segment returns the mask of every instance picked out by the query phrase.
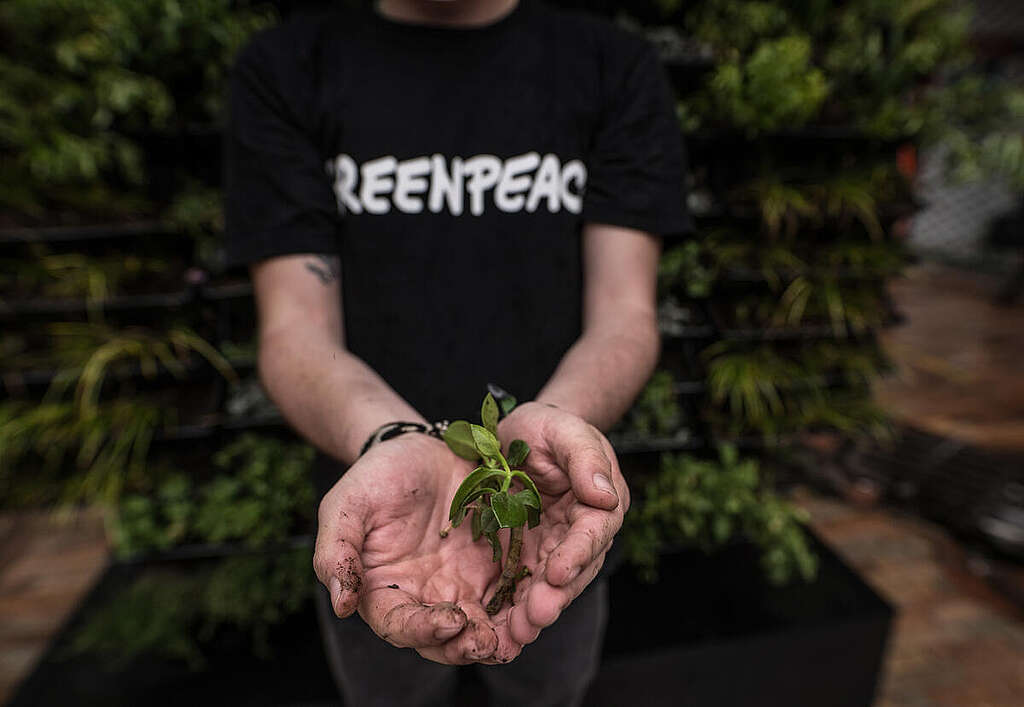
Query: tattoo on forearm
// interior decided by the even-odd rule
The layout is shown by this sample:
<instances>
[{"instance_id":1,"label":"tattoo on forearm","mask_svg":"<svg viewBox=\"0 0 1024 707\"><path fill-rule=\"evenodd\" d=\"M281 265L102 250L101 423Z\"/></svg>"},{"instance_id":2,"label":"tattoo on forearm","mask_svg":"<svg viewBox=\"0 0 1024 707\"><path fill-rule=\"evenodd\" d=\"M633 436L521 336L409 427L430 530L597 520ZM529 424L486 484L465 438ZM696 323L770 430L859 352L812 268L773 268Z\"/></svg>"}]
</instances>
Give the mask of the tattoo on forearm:
<instances>
[{"instance_id":1,"label":"tattoo on forearm","mask_svg":"<svg viewBox=\"0 0 1024 707\"><path fill-rule=\"evenodd\" d=\"M320 255L316 255L314 260L306 260L305 265L306 269L317 276L323 285L329 285L337 280L340 272L340 262L338 256Z\"/></svg>"}]
</instances>

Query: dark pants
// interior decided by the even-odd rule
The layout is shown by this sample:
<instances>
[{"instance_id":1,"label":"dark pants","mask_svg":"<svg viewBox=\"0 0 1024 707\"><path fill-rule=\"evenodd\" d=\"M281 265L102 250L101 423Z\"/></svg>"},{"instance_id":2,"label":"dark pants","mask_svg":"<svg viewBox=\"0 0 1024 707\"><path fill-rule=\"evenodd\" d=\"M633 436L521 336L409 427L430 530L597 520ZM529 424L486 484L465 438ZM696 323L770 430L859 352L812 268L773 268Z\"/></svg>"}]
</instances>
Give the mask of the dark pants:
<instances>
[{"instance_id":1,"label":"dark pants","mask_svg":"<svg viewBox=\"0 0 1024 707\"><path fill-rule=\"evenodd\" d=\"M499 707L556 707L580 705L597 671L607 616L607 581L600 580L593 583L565 610L556 623L542 631L537 641L525 647L520 655L508 665L474 665L489 692L489 704ZM347 707L439 707L453 704L458 669L423 659L413 650L395 648L375 635L357 615L344 620L337 619L331 608L327 592L323 590L317 595L317 611L329 664Z\"/></svg>"}]
</instances>

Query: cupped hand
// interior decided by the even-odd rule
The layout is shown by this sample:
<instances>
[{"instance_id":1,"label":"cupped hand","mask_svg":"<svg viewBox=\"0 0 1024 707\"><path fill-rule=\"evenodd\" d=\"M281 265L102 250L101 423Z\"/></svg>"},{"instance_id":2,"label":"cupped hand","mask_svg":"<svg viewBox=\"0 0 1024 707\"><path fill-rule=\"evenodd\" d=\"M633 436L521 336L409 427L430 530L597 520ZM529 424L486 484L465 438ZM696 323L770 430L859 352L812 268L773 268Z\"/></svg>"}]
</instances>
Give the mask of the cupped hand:
<instances>
[{"instance_id":1,"label":"cupped hand","mask_svg":"<svg viewBox=\"0 0 1024 707\"><path fill-rule=\"evenodd\" d=\"M550 625L596 576L629 507L630 495L611 445L599 430L574 414L535 401L518 406L499 424L498 433L505 449L513 439L523 439L531 448L524 467L541 492L543 508L540 525L525 532L522 561L533 573L517 584L514 606L505 608L494 617L500 641L522 646L536 640L541 630Z\"/></svg>"},{"instance_id":2,"label":"cupped hand","mask_svg":"<svg viewBox=\"0 0 1024 707\"><path fill-rule=\"evenodd\" d=\"M334 611L341 619L357 611L377 635L397 647L412 647L423 657L441 663L453 664L509 662L522 648L505 630L498 630L482 605L496 585L500 569L492 560L490 547L484 542L473 543L468 527L460 527L442 539L440 531L448 522L449 505L454 492L475 465L454 455L443 442L420 434L408 434L376 445L354 463L321 501L314 564L317 576L329 590Z\"/></svg>"}]
</instances>

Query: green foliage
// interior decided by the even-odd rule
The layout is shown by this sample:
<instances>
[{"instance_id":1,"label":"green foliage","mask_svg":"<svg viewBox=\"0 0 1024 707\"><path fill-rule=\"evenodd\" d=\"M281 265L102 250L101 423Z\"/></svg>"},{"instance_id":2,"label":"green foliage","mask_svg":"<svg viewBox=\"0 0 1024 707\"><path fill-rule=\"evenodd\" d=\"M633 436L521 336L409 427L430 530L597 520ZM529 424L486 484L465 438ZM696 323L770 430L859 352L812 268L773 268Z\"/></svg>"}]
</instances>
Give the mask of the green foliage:
<instances>
[{"instance_id":1,"label":"green foliage","mask_svg":"<svg viewBox=\"0 0 1024 707\"><path fill-rule=\"evenodd\" d=\"M769 346L760 347L751 352L734 350L724 341L709 348L704 354L708 359L708 381L713 402L726 406L733 419L754 427L770 424L773 419L779 417L785 412L780 391L781 387L798 378L799 368L792 362L779 356Z\"/></svg>"},{"instance_id":2,"label":"green foliage","mask_svg":"<svg viewBox=\"0 0 1024 707\"><path fill-rule=\"evenodd\" d=\"M659 294L663 297L678 289L684 291L688 297L703 298L709 295L717 273L703 262L701 244L695 241L688 241L664 252L659 261L658 276L658 284Z\"/></svg>"},{"instance_id":3,"label":"green foliage","mask_svg":"<svg viewBox=\"0 0 1024 707\"><path fill-rule=\"evenodd\" d=\"M660 370L655 372L626 416L623 427L628 434L647 437L654 436L670 436L680 428L683 420L683 414L676 395L674 378L670 371Z\"/></svg>"},{"instance_id":4,"label":"green foliage","mask_svg":"<svg viewBox=\"0 0 1024 707\"><path fill-rule=\"evenodd\" d=\"M811 44L808 38L794 35L761 42L746 59L726 58L716 69L705 91L693 99L698 111L707 116L707 122L716 126L723 123L751 133L798 127L816 116L829 93L829 86L824 74L811 64Z\"/></svg>"},{"instance_id":5,"label":"green foliage","mask_svg":"<svg viewBox=\"0 0 1024 707\"><path fill-rule=\"evenodd\" d=\"M944 116L934 114L934 103L913 100L915 94L932 75L941 69L950 72L965 68L969 60L968 41L969 17L960 4L947 0L919 0L903 3L892 3L881 0L863 0L859 2L846 3L835 11L833 21L834 37L823 50L822 64L843 96L844 112L854 124L879 137L892 138L916 135Z\"/></svg>"},{"instance_id":6,"label":"green foliage","mask_svg":"<svg viewBox=\"0 0 1024 707\"><path fill-rule=\"evenodd\" d=\"M826 225L839 231L849 233L856 224L871 240L880 241L886 236L879 215L880 206L896 199L908 199L910 191L905 179L890 165L879 165L871 169L858 171L849 169L816 182L808 182L806 175L799 179L784 179L777 174L769 174L733 190L731 206L738 210L754 209L760 215L763 231L772 240L783 238L791 241L799 233Z\"/></svg>"},{"instance_id":7,"label":"green foliage","mask_svg":"<svg viewBox=\"0 0 1024 707\"><path fill-rule=\"evenodd\" d=\"M969 15L956 0L919 0L904 3L874 0L833 3L824 1L789 3L765 0L704 0L686 5L683 22L695 38L711 45L722 62L703 87L683 101L687 128L732 126L750 134L796 128L807 123L840 124L886 139L917 136L936 137L934 129L948 123L958 109L942 97L947 89L932 80L937 74L955 74L969 65Z\"/></svg>"},{"instance_id":8,"label":"green foliage","mask_svg":"<svg viewBox=\"0 0 1024 707\"><path fill-rule=\"evenodd\" d=\"M487 526L475 517L486 512L497 520L494 537L487 537L493 545L497 542L497 528L517 528L527 524L532 528L539 522L539 515L528 514L527 507L541 511L540 495L530 477L520 470L514 469L503 453L497 438L498 406L492 395L488 392L482 405L481 418L485 427L462 421L453 422L444 433L444 440L456 454L474 460L482 460L482 464L470 473L455 492L451 503L449 517L452 529L459 527L468 512L473 514L472 524L474 528ZM510 445L509 457L521 467L530 452L528 446L523 440L514 440ZM519 493L509 493L513 480L518 480L525 489ZM442 537L449 532L445 528Z\"/></svg>"},{"instance_id":9,"label":"green foliage","mask_svg":"<svg viewBox=\"0 0 1024 707\"><path fill-rule=\"evenodd\" d=\"M703 233L699 241L689 241L683 245L695 253L684 257L708 263L703 268L712 275L708 278L715 283L737 271L758 273L779 295L796 275L816 279L838 279L845 275L866 279L887 277L901 271L908 258L903 244L887 239L873 242L847 237L826 243L776 242L763 243L751 238L749 234L736 229L719 229ZM671 261L677 260L676 248L665 253L670 263L659 271L659 286L664 294L688 287L688 269L676 267Z\"/></svg>"},{"instance_id":10,"label":"green foliage","mask_svg":"<svg viewBox=\"0 0 1024 707\"><path fill-rule=\"evenodd\" d=\"M985 80L975 76L968 76L950 84L944 93L932 98L939 105L935 111L948 119L931 127L936 141L949 150L947 160L950 172L957 181L970 181L996 176L1005 179L1012 188L1024 191L1024 89L1007 81Z\"/></svg>"},{"instance_id":11,"label":"green foliage","mask_svg":"<svg viewBox=\"0 0 1024 707\"><path fill-rule=\"evenodd\" d=\"M237 378L228 361L210 344L187 327L174 327L164 332L155 332L138 326L116 330L101 324L58 323L49 327L57 340L54 356L64 372L61 381L76 377L75 400L85 414L97 405L103 384L108 374L119 365L136 364L144 376L154 376L160 365L177 377L183 377L191 355L198 354L227 379L236 382Z\"/></svg>"},{"instance_id":12,"label":"green foliage","mask_svg":"<svg viewBox=\"0 0 1024 707\"><path fill-rule=\"evenodd\" d=\"M808 276L798 276L790 282L777 302L772 298L754 297L735 306L736 317L739 323L753 326L795 327L809 319L828 322L836 336L841 338L851 334L860 334L885 324L887 311L882 293L877 283L869 281L842 284L835 277L812 278Z\"/></svg>"},{"instance_id":13,"label":"green foliage","mask_svg":"<svg viewBox=\"0 0 1024 707\"><path fill-rule=\"evenodd\" d=\"M646 485L642 501L628 516L624 532L628 555L650 582L656 579L658 554L685 545L711 551L741 537L760 548L762 563L769 580L780 585L798 576L809 582L816 574L817 560L809 547L802 526L806 521L806 515L769 490L760 474L758 461L740 458L734 447L724 446L719 449L719 460L703 460L687 455L663 454L660 474Z\"/></svg>"},{"instance_id":14,"label":"green foliage","mask_svg":"<svg viewBox=\"0 0 1024 707\"><path fill-rule=\"evenodd\" d=\"M693 4L687 15L687 25L694 36L709 43L723 53L750 54L763 38L776 38L792 28L792 19L782 3L765 1L748 2L733 0L708 0Z\"/></svg>"},{"instance_id":15,"label":"green foliage","mask_svg":"<svg viewBox=\"0 0 1024 707\"><path fill-rule=\"evenodd\" d=\"M96 323L58 323L50 326L53 345L46 363L60 367L42 403L14 398L0 404L0 481L6 486L13 485L14 475L33 465L46 475L63 468L67 462L76 472L62 484L61 501L68 503L83 501L116 502L129 479L142 477L154 434L176 422L175 408L132 392L130 384L119 397L102 394L111 372L139 370L144 376L154 376L161 366L175 376L182 377L194 354L207 361L227 379L235 380L234 370L217 350L187 327L175 327L163 333L141 328L115 329ZM5 496L5 502L27 502L49 499L33 497L40 490L27 483L22 491Z\"/></svg>"},{"instance_id":16,"label":"green foliage","mask_svg":"<svg viewBox=\"0 0 1024 707\"><path fill-rule=\"evenodd\" d=\"M273 20L272 10L227 0L9 0L0 5L0 31L6 40L0 61L0 208L41 220L53 207L104 214L131 213L147 206L143 185L148 178L140 136L176 133L187 126L216 124L223 113L226 69L234 53L253 32Z\"/></svg>"},{"instance_id":17,"label":"green foliage","mask_svg":"<svg viewBox=\"0 0 1024 707\"><path fill-rule=\"evenodd\" d=\"M246 433L214 455L213 460L217 472L211 479L201 482L181 472L166 476L153 493L128 495L120 503L113 541L120 555L129 555L152 550L162 550L187 542L214 543L237 542L249 547L263 547L284 541L294 532L297 520L309 519L313 506L313 494L309 479L309 470L313 456L313 449L306 444L284 442L275 438Z\"/></svg>"},{"instance_id":18,"label":"green foliage","mask_svg":"<svg viewBox=\"0 0 1024 707\"><path fill-rule=\"evenodd\" d=\"M0 292L4 299L29 299L40 296L45 297L85 299L93 305L124 289L126 285L140 283L167 270L168 266L166 260L135 255L89 256L78 253L54 253L43 245L36 245L32 250L31 259L0 259Z\"/></svg>"},{"instance_id":19,"label":"green foliage","mask_svg":"<svg viewBox=\"0 0 1024 707\"><path fill-rule=\"evenodd\" d=\"M680 121L687 133L702 129L736 129L751 135L790 130L806 125L839 126L885 140L913 139L949 147L950 171L959 179L977 179L995 174L1004 176L1014 185L1024 185L1024 138L1020 126L1024 93L1010 81L985 79L973 68L969 37L970 15L968 6L955 0L816 2L788 3L766 0L702 0L683 7L682 21L694 38L711 46L720 62L705 82L680 102ZM787 198L782 212L798 215L804 203ZM870 219L870 204L859 200L858 213ZM869 223L865 225L877 236L878 228Z\"/></svg>"},{"instance_id":20,"label":"green foliage","mask_svg":"<svg viewBox=\"0 0 1024 707\"><path fill-rule=\"evenodd\" d=\"M223 198L220 190L204 186L196 182L189 182L174 198L172 203L163 211L162 218L182 235L194 243L194 250L192 254L196 263L210 270L217 271L223 267L220 247L224 230Z\"/></svg>"},{"instance_id":21,"label":"green foliage","mask_svg":"<svg viewBox=\"0 0 1024 707\"><path fill-rule=\"evenodd\" d=\"M85 617L84 623L72 634L68 653L101 657L104 669L121 669L135 658L150 655L181 661L196 670L205 664L204 646L221 631L230 628L239 629L249 636L257 656L270 657L269 631L300 608L311 596L313 585L310 570L311 558L308 550L298 550L275 556L242 556L225 559L210 567L186 573L168 569L152 569L112 596L99 608Z\"/></svg>"},{"instance_id":22,"label":"green foliage","mask_svg":"<svg viewBox=\"0 0 1024 707\"><path fill-rule=\"evenodd\" d=\"M753 432L772 439L782 434L809 428L830 428L846 433L886 437L889 433L887 418L871 401L866 385L884 370L886 363L875 345L822 341L803 345L794 352L783 352L769 344L751 346L720 342L709 347L705 353L712 402L722 414L723 432L733 435ZM849 385L848 389L834 388L832 379L837 375Z\"/></svg>"},{"instance_id":23,"label":"green foliage","mask_svg":"<svg viewBox=\"0 0 1024 707\"><path fill-rule=\"evenodd\" d=\"M498 405L489 392L483 402L481 412L482 426L460 421L451 424L444 434L444 439L455 453L465 458L483 462L464 479L453 496L449 516L450 526L441 531L441 538L447 537L451 529L459 527L468 513L471 517L470 526L474 542L483 536L491 546L493 563L500 563L502 550L497 531L503 528L511 528L508 553L508 565L503 572L495 594L486 607L487 614L494 615L513 596L516 582L520 576L518 565L523 539L523 526L533 528L539 525L542 506L541 496L532 479L523 471L511 467L522 466L529 454L529 447L523 440L515 440L509 445L508 458L502 453L497 435ZM513 493L510 486L516 480L523 489ZM507 414L514 404L503 407Z\"/></svg>"},{"instance_id":24,"label":"green foliage","mask_svg":"<svg viewBox=\"0 0 1024 707\"><path fill-rule=\"evenodd\" d=\"M129 399L118 399L91 406L87 411L70 399L39 404L18 400L0 402L0 485L4 490L4 504L13 506L58 501L65 503L84 501L116 502L128 480L142 477L153 434L174 419L173 411L161 406ZM55 500L52 485L43 483L68 464L75 472L58 483L62 488ZM34 467L35 475L27 480L23 472Z\"/></svg>"}]
</instances>

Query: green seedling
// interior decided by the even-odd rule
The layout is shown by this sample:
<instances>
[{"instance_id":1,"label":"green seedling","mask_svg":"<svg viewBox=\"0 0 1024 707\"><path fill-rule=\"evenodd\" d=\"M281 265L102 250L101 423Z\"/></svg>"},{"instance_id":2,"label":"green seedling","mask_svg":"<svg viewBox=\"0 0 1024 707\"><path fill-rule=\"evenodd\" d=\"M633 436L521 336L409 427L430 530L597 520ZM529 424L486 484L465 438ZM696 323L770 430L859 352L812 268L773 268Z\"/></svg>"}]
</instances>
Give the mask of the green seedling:
<instances>
[{"instance_id":1,"label":"green seedling","mask_svg":"<svg viewBox=\"0 0 1024 707\"><path fill-rule=\"evenodd\" d=\"M539 525L542 506L540 495L534 482L521 468L531 450L523 440L512 440L506 457L496 436L500 408L489 392L483 402L481 413L482 426L463 420L453 422L444 434L444 440L456 455L472 461L480 461L480 465L470 473L455 492L450 508L449 523L440 533L443 539L454 528L458 528L469 514L473 541L486 538L493 550L493 562L501 564L502 548L498 532L502 528L510 528L508 549L496 592L485 607L489 616L498 613L507 601L512 604L517 581L530 574L529 568L520 565L525 525L531 529ZM501 401L506 413L516 404L512 398ZM513 492L513 481L522 488Z\"/></svg>"}]
</instances>

